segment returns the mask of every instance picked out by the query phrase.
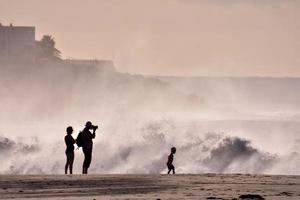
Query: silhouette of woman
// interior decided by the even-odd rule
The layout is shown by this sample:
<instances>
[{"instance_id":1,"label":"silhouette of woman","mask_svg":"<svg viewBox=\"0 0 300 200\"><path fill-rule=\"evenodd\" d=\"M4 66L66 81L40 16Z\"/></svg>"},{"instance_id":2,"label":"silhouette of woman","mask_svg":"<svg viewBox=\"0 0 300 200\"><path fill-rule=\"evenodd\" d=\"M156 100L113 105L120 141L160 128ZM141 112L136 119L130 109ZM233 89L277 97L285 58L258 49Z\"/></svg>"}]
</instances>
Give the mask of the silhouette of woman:
<instances>
[{"instance_id":1,"label":"silhouette of woman","mask_svg":"<svg viewBox=\"0 0 300 200\"><path fill-rule=\"evenodd\" d=\"M76 141L72 136L73 130L73 129L70 125L66 130L67 134L64 139L65 140L66 148L66 152L65 150L66 156L66 162L65 169L65 173L66 175L69 167L70 174L72 174L72 173L74 157L74 145Z\"/></svg>"}]
</instances>

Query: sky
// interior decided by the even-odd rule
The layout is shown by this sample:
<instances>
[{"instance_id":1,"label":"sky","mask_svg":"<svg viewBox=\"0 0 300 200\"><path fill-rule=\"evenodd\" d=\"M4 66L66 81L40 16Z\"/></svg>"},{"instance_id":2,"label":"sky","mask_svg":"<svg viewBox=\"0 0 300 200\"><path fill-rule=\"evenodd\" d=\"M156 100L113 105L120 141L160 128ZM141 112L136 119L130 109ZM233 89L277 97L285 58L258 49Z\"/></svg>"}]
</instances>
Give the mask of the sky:
<instances>
[{"instance_id":1,"label":"sky","mask_svg":"<svg viewBox=\"0 0 300 200\"><path fill-rule=\"evenodd\" d=\"M178 76L285 76L300 77L300 1L296 0L104 0L0 0L0 22L7 26L10 22L17 26L36 26L36 40L40 39L45 34L50 34L55 38L58 48L62 53L62 58L99 59L112 59L118 71L136 74L148 74Z\"/></svg>"}]
</instances>

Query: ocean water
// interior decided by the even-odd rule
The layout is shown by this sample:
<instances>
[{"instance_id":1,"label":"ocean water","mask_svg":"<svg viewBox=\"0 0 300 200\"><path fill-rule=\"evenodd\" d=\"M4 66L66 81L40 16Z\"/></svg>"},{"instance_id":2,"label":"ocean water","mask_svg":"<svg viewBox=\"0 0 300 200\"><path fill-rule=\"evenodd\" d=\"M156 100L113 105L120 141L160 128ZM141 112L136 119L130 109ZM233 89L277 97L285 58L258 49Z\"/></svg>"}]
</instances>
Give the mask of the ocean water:
<instances>
[{"instance_id":1,"label":"ocean water","mask_svg":"<svg viewBox=\"0 0 300 200\"><path fill-rule=\"evenodd\" d=\"M75 138L88 119L100 127L94 142L93 158L90 173L166 173L166 160L172 146L177 148L174 161L177 173L238 173L273 174L300 174L299 166L300 162L300 127L299 123L300 97L297 93L300 88L300 79L292 78L253 78L161 77L124 74L95 67L83 67L64 64L49 64L40 66L18 65L1 65L0 82L0 174L64 174L65 154L64 138L66 126L73 126ZM82 152L79 148L75 152L74 173L80 173L83 159Z\"/></svg>"}]
</instances>

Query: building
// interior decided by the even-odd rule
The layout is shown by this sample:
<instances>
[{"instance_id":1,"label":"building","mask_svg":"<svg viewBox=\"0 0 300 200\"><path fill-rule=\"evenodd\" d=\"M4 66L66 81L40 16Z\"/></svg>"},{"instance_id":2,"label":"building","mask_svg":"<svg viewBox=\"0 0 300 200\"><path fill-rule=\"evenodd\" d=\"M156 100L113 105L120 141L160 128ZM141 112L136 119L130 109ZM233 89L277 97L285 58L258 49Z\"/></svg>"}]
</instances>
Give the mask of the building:
<instances>
[{"instance_id":1,"label":"building","mask_svg":"<svg viewBox=\"0 0 300 200\"><path fill-rule=\"evenodd\" d=\"M7 62L11 63L12 62L19 62L23 63L26 62L39 64L49 62L49 59L41 59L39 56L40 50L35 39L35 27L31 26L13 26L11 23L9 26L5 26L0 23L0 63ZM64 60L59 60L75 67L90 67L90 69L94 68L100 70L108 72L115 72L115 70L113 62L109 60L99 60L95 59L91 60L69 59Z\"/></svg>"},{"instance_id":2,"label":"building","mask_svg":"<svg viewBox=\"0 0 300 200\"><path fill-rule=\"evenodd\" d=\"M0 59L3 60L23 60L21 61L27 60L29 61L34 59L35 39L35 27L19 26L13 26L11 23L10 26L5 26L0 23Z\"/></svg>"}]
</instances>

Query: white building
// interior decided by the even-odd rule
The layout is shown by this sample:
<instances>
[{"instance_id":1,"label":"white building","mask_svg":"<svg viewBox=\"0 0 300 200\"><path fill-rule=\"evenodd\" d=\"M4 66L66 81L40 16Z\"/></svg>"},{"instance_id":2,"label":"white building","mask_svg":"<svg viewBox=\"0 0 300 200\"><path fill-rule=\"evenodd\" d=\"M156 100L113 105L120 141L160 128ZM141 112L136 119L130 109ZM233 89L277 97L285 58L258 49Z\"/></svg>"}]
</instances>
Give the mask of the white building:
<instances>
[{"instance_id":1,"label":"white building","mask_svg":"<svg viewBox=\"0 0 300 200\"><path fill-rule=\"evenodd\" d=\"M34 59L35 35L35 27L15 26L12 25L8 26L3 26L0 22L0 59L3 60L32 60Z\"/></svg>"}]
</instances>

